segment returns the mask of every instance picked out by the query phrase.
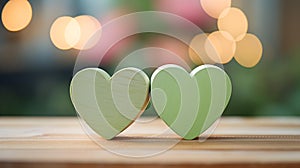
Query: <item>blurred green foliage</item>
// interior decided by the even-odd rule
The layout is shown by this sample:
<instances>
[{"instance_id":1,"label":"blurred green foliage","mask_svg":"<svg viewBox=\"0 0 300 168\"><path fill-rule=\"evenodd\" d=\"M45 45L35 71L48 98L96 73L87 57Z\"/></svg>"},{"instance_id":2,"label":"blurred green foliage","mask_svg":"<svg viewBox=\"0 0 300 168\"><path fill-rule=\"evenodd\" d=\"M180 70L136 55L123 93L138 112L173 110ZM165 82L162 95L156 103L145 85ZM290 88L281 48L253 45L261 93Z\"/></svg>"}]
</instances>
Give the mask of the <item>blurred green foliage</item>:
<instances>
[{"instance_id":1,"label":"blurred green foliage","mask_svg":"<svg viewBox=\"0 0 300 168\"><path fill-rule=\"evenodd\" d=\"M300 50L278 57L270 58L264 58L256 67L249 69L243 68L235 62L233 62L225 66L225 68L231 77L233 85L233 93L231 101L225 113L226 115L255 116L270 116L285 115L289 116L291 115L300 116L300 70L299 66L300 58Z\"/></svg>"}]
</instances>

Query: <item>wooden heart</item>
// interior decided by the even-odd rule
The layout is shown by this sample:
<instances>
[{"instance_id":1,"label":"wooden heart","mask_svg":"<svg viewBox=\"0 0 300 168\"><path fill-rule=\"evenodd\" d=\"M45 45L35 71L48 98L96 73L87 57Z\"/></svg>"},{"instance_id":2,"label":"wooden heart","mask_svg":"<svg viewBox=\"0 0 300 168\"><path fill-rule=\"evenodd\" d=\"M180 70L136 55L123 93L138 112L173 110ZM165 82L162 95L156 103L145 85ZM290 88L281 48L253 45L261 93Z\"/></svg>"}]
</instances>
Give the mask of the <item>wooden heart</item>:
<instances>
[{"instance_id":1,"label":"wooden heart","mask_svg":"<svg viewBox=\"0 0 300 168\"><path fill-rule=\"evenodd\" d=\"M230 78L228 76L225 71L216 66L210 65L202 65L193 70L190 74L180 67L176 65L165 65L158 68L153 74L151 80L151 100L156 111L160 117L172 130L185 139L193 139L197 137L206 130L221 116L227 105L230 99L232 90Z\"/></svg>"},{"instance_id":2,"label":"wooden heart","mask_svg":"<svg viewBox=\"0 0 300 168\"><path fill-rule=\"evenodd\" d=\"M146 74L141 70L134 68L126 68L117 72L111 77L103 70L96 68L88 68L77 73L72 79L70 87L70 94L73 105L78 113L89 126L94 131L105 139L111 139L128 127L139 115L146 107L149 101L149 80Z\"/></svg>"}]
</instances>

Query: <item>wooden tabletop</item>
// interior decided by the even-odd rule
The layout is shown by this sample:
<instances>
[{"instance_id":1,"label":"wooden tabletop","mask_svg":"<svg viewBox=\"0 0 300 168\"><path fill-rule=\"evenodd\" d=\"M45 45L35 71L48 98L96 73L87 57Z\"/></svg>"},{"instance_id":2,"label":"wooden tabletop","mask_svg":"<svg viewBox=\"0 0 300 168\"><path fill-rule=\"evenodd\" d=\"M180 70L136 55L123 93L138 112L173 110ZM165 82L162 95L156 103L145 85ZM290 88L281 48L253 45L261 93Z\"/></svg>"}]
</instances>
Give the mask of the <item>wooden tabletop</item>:
<instances>
[{"instance_id":1,"label":"wooden tabletop","mask_svg":"<svg viewBox=\"0 0 300 168\"><path fill-rule=\"evenodd\" d=\"M157 133L167 129L166 125L159 119L145 118L141 119L116 138L110 141L104 140L98 137L94 137L97 143L93 141L86 134L82 126L77 118L20 118L2 117L0 120L0 168L13 167L28 167L32 168L65 167L75 168L80 167L127 167L188 167L217 167L221 166L230 168L239 167L247 168L248 167L300 167L300 118L240 118L236 117L226 118L222 118L215 131L205 142L201 142L201 138L190 141L182 140L173 133L168 131L162 135L158 136Z\"/></svg>"}]
</instances>

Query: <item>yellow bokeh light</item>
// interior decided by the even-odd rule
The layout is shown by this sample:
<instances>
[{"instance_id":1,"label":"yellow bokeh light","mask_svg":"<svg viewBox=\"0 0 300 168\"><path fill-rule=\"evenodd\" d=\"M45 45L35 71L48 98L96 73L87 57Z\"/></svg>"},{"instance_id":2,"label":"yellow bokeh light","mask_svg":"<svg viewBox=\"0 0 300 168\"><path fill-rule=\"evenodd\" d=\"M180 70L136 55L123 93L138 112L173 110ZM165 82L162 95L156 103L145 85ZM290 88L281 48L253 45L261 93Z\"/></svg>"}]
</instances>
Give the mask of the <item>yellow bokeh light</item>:
<instances>
[{"instance_id":1,"label":"yellow bokeh light","mask_svg":"<svg viewBox=\"0 0 300 168\"><path fill-rule=\"evenodd\" d=\"M218 27L220 31L225 31L231 34L233 38L237 41L239 41L243 39L243 38L246 34L248 30L248 22L247 18L243 12L240 9L236 8L226 8L221 14L218 19Z\"/></svg>"},{"instance_id":2,"label":"yellow bokeh light","mask_svg":"<svg viewBox=\"0 0 300 168\"><path fill-rule=\"evenodd\" d=\"M197 65L207 64L210 63L214 63L209 57L206 52L205 49L205 43L207 39L208 34L202 33L204 34L199 34L194 37L191 42L189 46L189 56L193 62Z\"/></svg>"},{"instance_id":3,"label":"yellow bokeh light","mask_svg":"<svg viewBox=\"0 0 300 168\"><path fill-rule=\"evenodd\" d=\"M77 20L73 18L72 18L67 25L65 29L65 31L64 35L66 43L70 46L73 47L80 41L81 37L81 28Z\"/></svg>"},{"instance_id":4,"label":"yellow bokeh light","mask_svg":"<svg viewBox=\"0 0 300 168\"><path fill-rule=\"evenodd\" d=\"M235 53L234 57L237 62L243 66L246 67L250 68L253 67L258 64L261 59L263 51L263 47L261 42L260 41L255 35L251 34L246 34L246 35L241 41L237 42L236 52Z\"/></svg>"},{"instance_id":5,"label":"yellow bokeh light","mask_svg":"<svg viewBox=\"0 0 300 168\"><path fill-rule=\"evenodd\" d=\"M231 61L234 55L236 48L236 43L233 38L229 33L221 31L217 31L212 33L207 37L207 39L205 43L205 48L206 52L210 59L212 59L214 62L222 64L225 64Z\"/></svg>"},{"instance_id":6,"label":"yellow bokeh light","mask_svg":"<svg viewBox=\"0 0 300 168\"><path fill-rule=\"evenodd\" d=\"M75 18L78 23L79 23L80 27L80 35L81 35L79 40L74 46L75 49L83 50L92 48L98 41L100 39L101 33L102 32L96 30L99 30L101 27L101 25L97 19L91 16L86 15L82 15Z\"/></svg>"},{"instance_id":7,"label":"yellow bokeh light","mask_svg":"<svg viewBox=\"0 0 300 168\"><path fill-rule=\"evenodd\" d=\"M2 11L2 21L5 28L10 31L19 31L27 27L30 22L32 18L32 8L30 4L27 0L11 0L7 2Z\"/></svg>"},{"instance_id":8,"label":"yellow bokeh light","mask_svg":"<svg viewBox=\"0 0 300 168\"><path fill-rule=\"evenodd\" d=\"M202 7L205 12L210 16L214 18L218 18L223 11L224 10L227 8L229 8L231 5L231 0L200 0L201 4Z\"/></svg>"},{"instance_id":9,"label":"yellow bokeh light","mask_svg":"<svg viewBox=\"0 0 300 168\"><path fill-rule=\"evenodd\" d=\"M73 18L68 16L64 16L57 19L56 20L53 24L50 31L50 36L52 41L56 47L60 49L65 50L73 48L80 50L84 50L89 49L96 45L96 44L100 38L101 34L101 30L99 31L97 30L101 29L101 25L97 19L91 16L85 15L84 15Z\"/></svg>"},{"instance_id":10,"label":"yellow bokeh light","mask_svg":"<svg viewBox=\"0 0 300 168\"><path fill-rule=\"evenodd\" d=\"M50 36L51 40L56 47L63 50L67 50L72 48L78 41L80 37L80 35L78 38L78 33L80 33L80 29L78 24L76 20L73 18L68 16L64 16L56 19L54 23L52 24L50 32ZM76 30L77 28L77 32Z\"/></svg>"}]
</instances>

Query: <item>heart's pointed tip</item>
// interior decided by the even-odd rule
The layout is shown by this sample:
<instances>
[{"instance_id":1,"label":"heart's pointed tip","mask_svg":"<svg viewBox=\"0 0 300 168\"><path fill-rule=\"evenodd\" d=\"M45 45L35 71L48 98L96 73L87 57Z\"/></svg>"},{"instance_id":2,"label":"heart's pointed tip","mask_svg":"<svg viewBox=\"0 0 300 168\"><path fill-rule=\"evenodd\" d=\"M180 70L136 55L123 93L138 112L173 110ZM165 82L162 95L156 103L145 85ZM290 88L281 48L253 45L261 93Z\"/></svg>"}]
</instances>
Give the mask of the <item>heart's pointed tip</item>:
<instances>
[{"instance_id":1,"label":"heart's pointed tip","mask_svg":"<svg viewBox=\"0 0 300 168\"><path fill-rule=\"evenodd\" d=\"M110 135L110 136L100 135L100 136L106 140L112 140L117 136L115 135L116 136Z\"/></svg>"},{"instance_id":2,"label":"heart's pointed tip","mask_svg":"<svg viewBox=\"0 0 300 168\"><path fill-rule=\"evenodd\" d=\"M198 139L198 136L193 136L191 137L181 137L185 140L186 140L190 141Z\"/></svg>"},{"instance_id":3,"label":"heart's pointed tip","mask_svg":"<svg viewBox=\"0 0 300 168\"><path fill-rule=\"evenodd\" d=\"M110 141L114 139L114 137L110 138L104 138L105 140Z\"/></svg>"}]
</instances>

